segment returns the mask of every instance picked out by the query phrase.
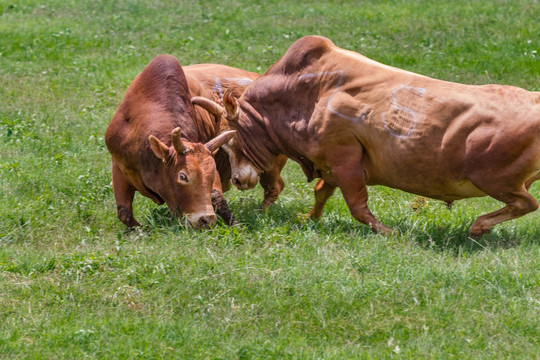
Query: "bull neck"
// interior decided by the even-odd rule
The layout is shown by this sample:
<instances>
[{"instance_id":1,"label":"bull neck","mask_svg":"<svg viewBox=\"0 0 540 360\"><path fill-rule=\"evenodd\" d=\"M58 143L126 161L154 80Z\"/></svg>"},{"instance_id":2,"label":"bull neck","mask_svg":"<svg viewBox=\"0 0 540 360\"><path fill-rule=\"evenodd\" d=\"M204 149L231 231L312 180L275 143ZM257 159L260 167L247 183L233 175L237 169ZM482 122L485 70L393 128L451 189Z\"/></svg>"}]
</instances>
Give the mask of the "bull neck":
<instances>
[{"instance_id":1,"label":"bull neck","mask_svg":"<svg viewBox=\"0 0 540 360\"><path fill-rule=\"evenodd\" d=\"M258 170L267 171L271 170L274 159L281 153L279 148L275 145L279 143L272 128L269 124L267 118L260 113L254 106L247 102L239 102L240 116L237 130L242 134L242 147L247 158Z\"/></svg>"}]
</instances>

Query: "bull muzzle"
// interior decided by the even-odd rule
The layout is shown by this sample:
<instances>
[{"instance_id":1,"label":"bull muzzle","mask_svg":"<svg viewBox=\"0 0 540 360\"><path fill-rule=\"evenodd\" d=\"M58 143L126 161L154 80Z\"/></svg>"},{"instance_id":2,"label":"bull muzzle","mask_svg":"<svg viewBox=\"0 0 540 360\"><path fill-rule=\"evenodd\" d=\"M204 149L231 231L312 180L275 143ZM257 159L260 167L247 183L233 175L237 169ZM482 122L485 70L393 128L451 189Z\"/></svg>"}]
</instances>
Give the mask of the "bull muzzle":
<instances>
[{"instance_id":1,"label":"bull muzzle","mask_svg":"<svg viewBox=\"0 0 540 360\"><path fill-rule=\"evenodd\" d=\"M188 214L187 218L191 226L196 229L208 228L216 224L217 220L217 217L215 213L205 213L201 214Z\"/></svg>"},{"instance_id":2,"label":"bull muzzle","mask_svg":"<svg viewBox=\"0 0 540 360\"><path fill-rule=\"evenodd\" d=\"M256 172L252 171L245 171L242 173L233 174L232 179L232 183L240 190L246 190L254 188L257 184L259 180L259 176Z\"/></svg>"}]
</instances>

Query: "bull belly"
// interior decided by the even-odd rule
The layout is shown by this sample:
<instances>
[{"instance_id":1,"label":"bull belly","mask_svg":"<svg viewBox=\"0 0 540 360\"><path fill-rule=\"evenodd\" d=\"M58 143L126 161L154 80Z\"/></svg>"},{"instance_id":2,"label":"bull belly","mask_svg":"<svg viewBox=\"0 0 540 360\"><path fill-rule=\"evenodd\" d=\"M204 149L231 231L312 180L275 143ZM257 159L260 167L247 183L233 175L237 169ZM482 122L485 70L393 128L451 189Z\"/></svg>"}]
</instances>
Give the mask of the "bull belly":
<instances>
[{"instance_id":1,"label":"bull belly","mask_svg":"<svg viewBox=\"0 0 540 360\"><path fill-rule=\"evenodd\" d=\"M462 181L454 182L441 182L437 181L433 183L426 183L425 181L416 183L412 181L406 184L396 184L381 182L380 185L396 188L406 192L426 197L451 203L451 202L462 199L474 197L482 197L488 195L478 188L471 182L467 179Z\"/></svg>"},{"instance_id":2,"label":"bull belly","mask_svg":"<svg viewBox=\"0 0 540 360\"><path fill-rule=\"evenodd\" d=\"M447 185L449 186L439 188L432 191L428 188L422 192L427 194L418 194L420 195L447 202L451 202L462 199L474 197L482 197L488 195L479 189L473 184L467 180L458 183Z\"/></svg>"}]
</instances>

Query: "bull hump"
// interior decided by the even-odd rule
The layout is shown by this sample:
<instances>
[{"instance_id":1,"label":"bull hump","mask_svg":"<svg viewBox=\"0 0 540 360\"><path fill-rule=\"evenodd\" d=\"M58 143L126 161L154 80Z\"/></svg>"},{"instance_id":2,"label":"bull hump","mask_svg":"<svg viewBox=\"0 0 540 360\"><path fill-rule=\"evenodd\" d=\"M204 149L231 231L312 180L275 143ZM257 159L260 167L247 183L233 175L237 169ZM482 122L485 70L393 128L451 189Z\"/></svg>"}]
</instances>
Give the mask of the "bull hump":
<instances>
[{"instance_id":1,"label":"bull hump","mask_svg":"<svg viewBox=\"0 0 540 360\"><path fill-rule=\"evenodd\" d=\"M173 56L167 55L160 55L152 60L139 75L134 84L132 84L134 90L148 100L163 103L164 99L169 105L186 103L189 99L190 93L186 77L179 62Z\"/></svg>"},{"instance_id":2,"label":"bull hump","mask_svg":"<svg viewBox=\"0 0 540 360\"><path fill-rule=\"evenodd\" d=\"M290 47L281 60L277 62L275 70L279 70L283 71L287 74L295 73L309 66L318 60L335 46L332 41L324 37L318 36L306 36L296 41L291 47ZM269 72L273 69L271 68Z\"/></svg>"}]
</instances>

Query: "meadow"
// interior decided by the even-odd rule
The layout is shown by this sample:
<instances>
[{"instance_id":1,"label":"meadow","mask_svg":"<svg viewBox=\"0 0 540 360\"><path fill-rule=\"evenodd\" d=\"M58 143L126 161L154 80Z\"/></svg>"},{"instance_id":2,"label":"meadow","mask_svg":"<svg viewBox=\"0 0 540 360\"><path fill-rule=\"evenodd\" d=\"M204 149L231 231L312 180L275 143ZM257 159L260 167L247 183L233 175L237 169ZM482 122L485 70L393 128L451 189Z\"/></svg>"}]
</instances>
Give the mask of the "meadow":
<instances>
[{"instance_id":1,"label":"meadow","mask_svg":"<svg viewBox=\"0 0 540 360\"><path fill-rule=\"evenodd\" d=\"M129 232L116 216L110 173L110 158L103 139L106 127L134 77L158 54L172 54L183 64L220 63L262 73L299 37L311 34L325 35L340 47L356 51L380 62L440 79L471 84L500 83L540 92L540 2L536 0L451 1L429 0L348 1L236 0L119 0L0 0L0 359L379 359L383 358L534 359L540 355L540 211L497 226L482 238L469 238L468 228L477 216L502 206L490 197L457 201L451 210L434 199L418 204L415 196L384 187L370 187L370 208L381 221L399 231L393 236L378 236L352 218L339 192L330 200L320 221L303 221L313 202L313 183L308 183L298 165L289 161L283 173L286 187L275 205L265 213L259 210L262 188L244 192L232 189L225 195L241 226L232 228L221 223L209 230L193 230L172 217L166 209L137 194L134 212L143 227ZM530 190L539 200L539 181Z\"/></svg>"}]
</instances>

